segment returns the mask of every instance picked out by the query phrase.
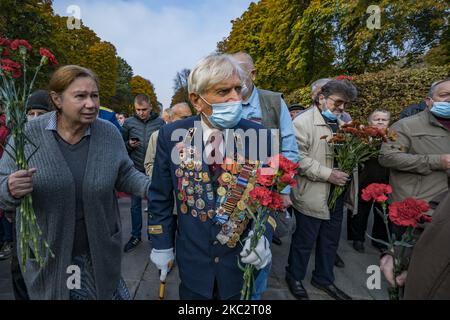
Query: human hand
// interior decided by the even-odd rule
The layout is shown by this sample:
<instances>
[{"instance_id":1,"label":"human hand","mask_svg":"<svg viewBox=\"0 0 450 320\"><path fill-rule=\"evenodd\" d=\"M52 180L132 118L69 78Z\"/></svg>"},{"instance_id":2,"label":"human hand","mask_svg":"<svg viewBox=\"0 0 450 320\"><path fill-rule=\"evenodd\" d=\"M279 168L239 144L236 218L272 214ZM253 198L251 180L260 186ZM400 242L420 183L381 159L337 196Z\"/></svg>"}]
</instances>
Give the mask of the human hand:
<instances>
[{"instance_id":1,"label":"human hand","mask_svg":"<svg viewBox=\"0 0 450 320\"><path fill-rule=\"evenodd\" d=\"M164 249L160 250L156 249L152 249L150 256L150 259L156 266L161 272L160 275L160 281L165 281L167 275L169 270L169 266L170 262L174 260L174 252L173 248L169 248L171 249Z\"/></svg>"},{"instance_id":2,"label":"human hand","mask_svg":"<svg viewBox=\"0 0 450 320\"><path fill-rule=\"evenodd\" d=\"M388 254L385 254L380 260L380 268L389 284L393 287L395 285L394 280L394 260L392 256ZM398 286L404 286L407 276L407 271L403 271L400 275L396 277L396 282Z\"/></svg>"},{"instance_id":3,"label":"human hand","mask_svg":"<svg viewBox=\"0 0 450 320\"><path fill-rule=\"evenodd\" d=\"M285 209L286 207L286 209L292 206L292 202L289 194L281 194L281 196L283 200L283 205Z\"/></svg>"},{"instance_id":4,"label":"human hand","mask_svg":"<svg viewBox=\"0 0 450 320\"><path fill-rule=\"evenodd\" d=\"M135 148L139 147L141 143L139 140L133 138L129 140L128 141L128 145L129 143L130 147Z\"/></svg>"},{"instance_id":5,"label":"human hand","mask_svg":"<svg viewBox=\"0 0 450 320\"><path fill-rule=\"evenodd\" d=\"M450 154L445 154L441 155L441 163L444 170L450 169Z\"/></svg>"},{"instance_id":6,"label":"human hand","mask_svg":"<svg viewBox=\"0 0 450 320\"><path fill-rule=\"evenodd\" d=\"M258 243L253 251L250 251L251 239L252 232L250 232L249 237L246 241L243 249L240 254L242 258L241 259L242 263L251 264L255 266L258 271L263 268L271 262L272 256L269 243L266 237L262 236L259 240Z\"/></svg>"},{"instance_id":7,"label":"human hand","mask_svg":"<svg viewBox=\"0 0 450 320\"><path fill-rule=\"evenodd\" d=\"M345 185L349 179L349 175L346 173L337 169L333 169L329 178L328 177L328 182L329 182L335 185L341 186L345 186Z\"/></svg>"},{"instance_id":8,"label":"human hand","mask_svg":"<svg viewBox=\"0 0 450 320\"><path fill-rule=\"evenodd\" d=\"M8 188L10 193L13 198L19 199L33 191L33 187L32 178L33 174L36 172L36 168L32 168L27 170L19 170L9 175L8 180Z\"/></svg>"}]
</instances>

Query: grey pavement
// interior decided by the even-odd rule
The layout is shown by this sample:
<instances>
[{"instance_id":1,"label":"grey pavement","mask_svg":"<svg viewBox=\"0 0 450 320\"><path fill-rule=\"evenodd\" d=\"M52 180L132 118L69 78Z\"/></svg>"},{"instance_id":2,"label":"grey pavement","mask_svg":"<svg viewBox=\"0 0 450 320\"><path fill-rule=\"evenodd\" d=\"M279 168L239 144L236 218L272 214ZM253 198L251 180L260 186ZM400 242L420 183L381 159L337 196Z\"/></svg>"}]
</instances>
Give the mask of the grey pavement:
<instances>
[{"instance_id":1,"label":"grey pavement","mask_svg":"<svg viewBox=\"0 0 450 320\"><path fill-rule=\"evenodd\" d=\"M370 246L370 242L366 240L366 252L362 254L355 251L352 247L350 242L346 240L346 218L344 217L341 239L338 253L345 262L345 268L335 268L335 284L354 299L361 300L379 300L388 299L387 292L387 284L381 276L381 289L375 289L369 290L366 283L369 276L366 269L371 265L377 265L379 254L377 250ZM146 213L143 211L143 218L142 243L134 251L123 254L122 265L122 273L130 291L132 298L138 300L154 300L159 299L159 282L158 269L148 260L151 246L147 239L146 232ZM272 268L268 282L268 289L262 296L262 300L296 300L289 291L284 279L290 242L287 236L282 239L282 246L272 245L273 257ZM0 300L14 299L9 270L11 262L7 261L0 261ZM131 228L130 202L129 198L120 198L119 203L121 213L123 232L123 244L129 240ZM303 283L311 298L315 300L332 300L327 294L315 288L310 285L311 273L314 267L314 250L310 260L306 278ZM175 266L166 281L165 300L177 300L179 280L178 275L178 268ZM371 228L371 220L367 229ZM143 202L143 209L147 205Z\"/></svg>"}]
</instances>

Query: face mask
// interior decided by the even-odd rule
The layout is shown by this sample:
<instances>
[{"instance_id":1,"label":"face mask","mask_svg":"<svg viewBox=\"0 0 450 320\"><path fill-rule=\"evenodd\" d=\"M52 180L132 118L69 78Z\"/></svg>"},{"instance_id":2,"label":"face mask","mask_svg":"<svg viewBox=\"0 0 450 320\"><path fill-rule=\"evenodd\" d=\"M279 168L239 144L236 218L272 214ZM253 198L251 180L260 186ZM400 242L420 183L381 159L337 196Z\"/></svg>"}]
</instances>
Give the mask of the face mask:
<instances>
[{"instance_id":1,"label":"face mask","mask_svg":"<svg viewBox=\"0 0 450 320\"><path fill-rule=\"evenodd\" d=\"M37 117L33 115L27 115L27 121L30 121L36 119Z\"/></svg>"},{"instance_id":2,"label":"face mask","mask_svg":"<svg viewBox=\"0 0 450 320\"><path fill-rule=\"evenodd\" d=\"M212 107L212 113L210 116L206 116L209 121L215 128L222 129L232 128L232 127L236 126L241 119L242 111L242 101L236 101L221 103L213 104L209 104L204 98L200 96L204 102Z\"/></svg>"},{"instance_id":3,"label":"face mask","mask_svg":"<svg viewBox=\"0 0 450 320\"><path fill-rule=\"evenodd\" d=\"M327 108L324 112L322 109L322 115L326 117L328 119L332 121L336 121L337 120L337 116L328 109Z\"/></svg>"},{"instance_id":4,"label":"face mask","mask_svg":"<svg viewBox=\"0 0 450 320\"><path fill-rule=\"evenodd\" d=\"M433 105L430 111L431 111L431 113L438 117L449 119L450 119L450 102L433 102Z\"/></svg>"}]
</instances>

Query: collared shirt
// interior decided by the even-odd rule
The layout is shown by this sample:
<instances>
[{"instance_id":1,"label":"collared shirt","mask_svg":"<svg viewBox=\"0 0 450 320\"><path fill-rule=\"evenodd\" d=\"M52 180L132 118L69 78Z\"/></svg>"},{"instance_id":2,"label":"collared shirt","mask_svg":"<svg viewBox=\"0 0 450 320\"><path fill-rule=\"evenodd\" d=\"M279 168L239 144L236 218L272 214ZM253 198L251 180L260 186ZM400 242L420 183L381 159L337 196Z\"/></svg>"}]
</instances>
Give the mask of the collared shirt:
<instances>
[{"instance_id":1,"label":"collared shirt","mask_svg":"<svg viewBox=\"0 0 450 320\"><path fill-rule=\"evenodd\" d=\"M210 143L210 138L211 134L220 132L222 131L216 128L210 128L206 123L203 118L203 116L201 116L202 137L204 146L205 146L205 154L208 155L212 152L212 147ZM223 138L219 148L223 156L224 153L224 147Z\"/></svg>"},{"instance_id":2,"label":"collared shirt","mask_svg":"<svg viewBox=\"0 0 450 320\"><path fill-rule=\"evenodd\" d=\"M284 100L280 97L280 124L281 146L281 153L287 158L295 163L299 162L299 157L298 146L296 141L291 117L287 106ZM243 102L243 107L242 118L262 124L262 113L260 104L258 90L254 85L252 94L247 101ZM283 190L283 193L289 193L291 189L287 187L287 189Z\"/></svg>"},{"instance_id":3,"label":"collared shirt","mask_svg":"<svg viewBox=\"0 0 450 320\"><path fill-rule=\"evenodd\" d=\"M45 130L56 131L57 131L57 112L53 112L53 114L51 115ZM83 137L90 136L91 134L91 130L90 125L86 130L84 135L83 136Z\"/></svg>"}]
</instances>

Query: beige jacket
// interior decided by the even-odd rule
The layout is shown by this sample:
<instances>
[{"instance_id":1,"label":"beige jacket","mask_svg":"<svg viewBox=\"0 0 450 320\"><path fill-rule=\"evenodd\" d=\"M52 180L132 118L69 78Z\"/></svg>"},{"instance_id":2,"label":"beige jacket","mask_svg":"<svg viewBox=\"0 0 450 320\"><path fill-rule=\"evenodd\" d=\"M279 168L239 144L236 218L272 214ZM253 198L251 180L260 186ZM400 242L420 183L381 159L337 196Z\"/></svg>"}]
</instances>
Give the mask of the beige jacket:
<instances>
[{"instance_id":1,"label":"beige jacket","mask_svg":"<svg viewBox=\"0 0 450 320\"><path fill-rule=\"evenodd\" d=\"M448 190L448 183L449 171L443 169L440 158L441 154L450 154L450 131L440 124L427 108L422 112L394 123L391 128L398 133L398 140L391 142L383 143L379 158L379 163L385 167L390 168L390 183L393 189L392 200L397 201L403 200L408 197L413 197L427 201Z\"/></svg>"},{"instance_id":2,"label":"beige jacket","mask_svg":"<svg viewBox=\"0 0 450 320\"><path fill-rule=\"evenodd\" d=\"M322 115L317 107L313 107L296 117L293 124L300 155L300 159L299 164L301 172L297 177L297 187L292 189L291 198L295 209L308 216L326 220L330 219L329 209L327 203L330 191L330 185L327 181L331 174L333 166L334 158L332 150L325 139L319 139L323 136L332 136L332 129L325 122Z\"/></svg>"},{"instance_id":3,"label":"beige jacket","mask_svg":"<svg viewBox=\"0 0 450 320\"><path fill-rule=\"evenodd\" d=\"M159 130L157 131L156 131L150 136L149 141L146 152L144 163L145 172L151 179L152 175L153 167L156 154L156 150L158 137Z\"/></svg>"}]
</instances>

